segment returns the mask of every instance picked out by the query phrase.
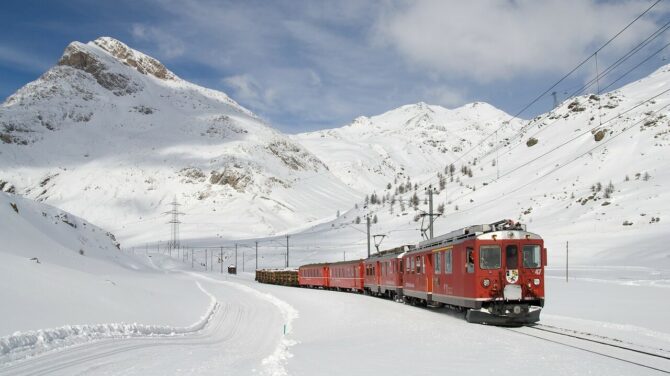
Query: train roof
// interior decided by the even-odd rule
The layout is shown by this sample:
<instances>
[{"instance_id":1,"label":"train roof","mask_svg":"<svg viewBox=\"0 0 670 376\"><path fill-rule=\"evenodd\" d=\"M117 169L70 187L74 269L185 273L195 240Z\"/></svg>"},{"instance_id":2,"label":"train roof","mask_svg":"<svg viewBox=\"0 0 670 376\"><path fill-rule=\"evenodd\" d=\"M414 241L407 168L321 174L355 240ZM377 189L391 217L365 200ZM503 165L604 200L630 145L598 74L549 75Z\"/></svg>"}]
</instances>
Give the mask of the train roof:
<instances>
[{"instance_id":1,"label":"train roof","mask_svg":"<svg viewBox=\"0 0 670 376\"><path fill-rule=\"evenodd\" d=\"M400 255L413 250L417 246L413 245L401 245L401 246L379 252L372 255L368 258L366 260L388 259L393 258L400 257Z\"/></svg>"},{"instance_id":2,"label":"train roof","mask_svg":"<svg viewBox=\"0 0 670 376\"><path fill-rule=\"evenodd\" d=\"M542 239L539 235L532 233L526 231L526 225L512 220L502 220L488 224L483 224L468 226L434 238L423 241L417 245L416 250L421 250L441 246L447 246L460 243L471 238L486 239L493 239L494 235L498 238L503 239L519 238L538 239Z\"/></svg>"},{"instance_id":3,"label":"train roof","mask_svg":"<svg viewBox=\"0 0 670 376\"><path fill-rule=\"evenodd\" d=\"M359 263L363 261L363 259L356 259L354 260L343 261L335 262L330 262L316 263L304 265L303 265L298 268L318 267L331 266L343 265L353 263Z\"/></svg>"}]
</instances>

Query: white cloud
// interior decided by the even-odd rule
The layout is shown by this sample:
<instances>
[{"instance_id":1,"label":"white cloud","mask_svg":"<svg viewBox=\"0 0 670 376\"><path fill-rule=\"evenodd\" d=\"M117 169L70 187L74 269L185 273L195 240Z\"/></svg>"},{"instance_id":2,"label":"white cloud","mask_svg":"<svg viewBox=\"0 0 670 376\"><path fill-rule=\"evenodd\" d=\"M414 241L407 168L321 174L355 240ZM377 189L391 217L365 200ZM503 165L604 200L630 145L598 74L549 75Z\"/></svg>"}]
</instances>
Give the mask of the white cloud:
<instances>
[{"instance_id":1,"label":"white cloud","mask_svg":"<svg viewBox=\"0 0 670 376\"><path fill-rule=\"evenodd\" d=\"M47 69L51 64L42 57L31 54L26 52L22 49L12 47L5 45L0 45L0 62L10 66L16 69L31 72L42 72Z\"/></svg>"},{"instance_id":2,"label":"white cloud","mask_svg":"<svg viewBox=\"0 0 670 376\"><path fill-rule=\"evenodd\" d=\"M444 86L437 86L426 87L424 88L422 97L425 98L425 101L432 104L438 104L445 107L454 107L459 106L466 102L466 97L460 90Z\"/></svg>"},{"instance_id":3,"label":"white cloud","mask_svg":"<svg viewBox=\"0 0 670 376\"><path fill-rule=\"evenodd\" d=\"M157 27L142 25L144 24L133 24L131 31L131 33L136 40L141 41L149 42L155 45L162 56L169 59L181 56L184 52L184 43L178 38L173 36L169 33Z\"/></svg>"},{"instance_id":4,"label":"white cloud","mask_svg":"<svg viewBox=\"0 0 670 376\"><path fill-rule=\"evenodd\" d=\"M592 0L529 0L507 1L490 0L470 1L431 1L425 0L391 5L378 20L375 37L377 42L394 48L411 64L417 64L432 71L453 76L460 75L481 82L510 79L530 73L564 72L588 55L649 6L648 2L627 1L623 2L605 3ZM637 22L631 29L621 36L609 51L611 55L628 47L642 34L648 33L655 28L654 22L647 17Z\"/></svg>"}]
</instances>

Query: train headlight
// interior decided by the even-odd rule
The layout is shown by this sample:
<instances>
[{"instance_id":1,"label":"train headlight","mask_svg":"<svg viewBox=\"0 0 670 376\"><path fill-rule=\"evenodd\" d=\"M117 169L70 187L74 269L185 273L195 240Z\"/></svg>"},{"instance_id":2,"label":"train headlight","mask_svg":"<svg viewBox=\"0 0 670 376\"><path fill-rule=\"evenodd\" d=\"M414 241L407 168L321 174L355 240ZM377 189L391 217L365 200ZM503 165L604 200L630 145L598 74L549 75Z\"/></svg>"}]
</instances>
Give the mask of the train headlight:
<instances>
[{"instance_id":1,"label":"train headlight","mask_svg":"<svg viewBox=\"0 0 670 376\"><path fill-rule=\"evenodd\" d=\"M539 278L535 278L533 281L533 282L535 286L539 286L540 284L540 280Z\"/></svg>"},{"instance_id":2,"label":"train headlight","mask_svg":"<svg viewBox=\"0 0 670 376\"><path fill-rule=\"evenodd\" d=\"M528 289L531 289L532 287L532 286L531 282L528 282L527 285Z\"/></svg>"},{"instance_id":3,"label":"train headlight","mask_svg":"<svg viewBox=\"0 0 670 376\"><path fill-rule=\"evenodd\" d=\"M490 280L487 278L482 281L482 285L485 287L489 287L490 285Z\"/></svg>"}]
</instances>

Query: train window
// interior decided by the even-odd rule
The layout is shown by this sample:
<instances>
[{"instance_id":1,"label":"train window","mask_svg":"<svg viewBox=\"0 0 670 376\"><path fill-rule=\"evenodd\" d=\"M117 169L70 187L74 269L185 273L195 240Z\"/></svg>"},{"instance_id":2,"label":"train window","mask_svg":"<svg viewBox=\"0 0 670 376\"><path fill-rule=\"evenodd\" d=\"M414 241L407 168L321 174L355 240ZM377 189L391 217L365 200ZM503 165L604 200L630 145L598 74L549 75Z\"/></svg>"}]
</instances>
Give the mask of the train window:
<instances>
[{"instance_id":1,"label":"train window","mask_svg":"<svg viewBox=\"0 0 670 376\"><path fill-rule=\"evenodd\" d=\"M501 264L501 250L500 246L496 245L485 245L480 247L480 269L496 269L500 268Z\"/></svg>"},{"instance_id":2,"label":"train window","mask_svg":"<svg viewBox=\"0 0 670 376\"><path fill-rule=\"evenodd\" d=\"M441 259L440 257L441 253L437 252L438 253L434 253L434 261L433 259L434 265L434 270L435 274L441 273L440 272L440 263Z\"/></svg>"},{"instance_id":3,"label":"train window","mask_svg":"<svg viewBox=\"0 0 670 376\"><path fill-rule=\"evenodd\" d=\"M415 269L415 261L414 257L410 257L409 262L410 260L408 267L409 265L408 271L411 271L409 272L414 273Z\"/></svg>"},{"instance_id":4,"label":"train window","mask_svg":"<svg viewBox=\"0 0 670 376\"><path fill-rule=\"evenodd\" d=\"M416 256L415 267L416 265L416 273L421 273L421 256Z\"/></svg>"},{"instance_id":5,"label":"train window","mask_svg":"<svg viewBox=\"0 0 670 376\"><path fill-rule=\"evenodd\" d=\"M517 269L518 267L518 250L516 245L508 245L506 248L506 268L509 269Z\"/></svg>"},{"instance_id":6,"label":"train window","mask_svg":"<svg viewBox=\"0 0 670 376\"><path fill-rule=\"evenodd\" d=\"M452 250L449 250L444 253L445 265L445 273L450 274L452 273Z\"/></svg>"},{"instance_id":7,"label":"train window","mask_svg":"<svg viewBox=\"0 0 670 376\"><path fill-rule=\"evenodd\" d=\"M466 247L466 271L469 273L474 273L474 252L473 248L468 247L467 249Z\"/></svg>"},{"instance_id":8,"label":"train window","mask_svg":"<svg viewBox=\"0 0 670 376\"><path fill-rule=\"evenodd\" d=\"M542 264L541 255L541 250L539 245L523 245L523 266L526 268L540 268Z\"/></svg>"}]
</instances>

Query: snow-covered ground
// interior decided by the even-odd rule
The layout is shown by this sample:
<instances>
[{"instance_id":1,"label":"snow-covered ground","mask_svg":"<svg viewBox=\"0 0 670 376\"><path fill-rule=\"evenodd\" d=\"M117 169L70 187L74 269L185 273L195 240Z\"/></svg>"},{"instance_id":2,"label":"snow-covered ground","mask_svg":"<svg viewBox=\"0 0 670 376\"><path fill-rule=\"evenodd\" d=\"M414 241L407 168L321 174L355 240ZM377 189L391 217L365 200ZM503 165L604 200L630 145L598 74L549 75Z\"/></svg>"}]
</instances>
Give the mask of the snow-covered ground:
<instances>
[{"instance_id":1,"label":"snow-covered ground","mask_svg":"<svg viewBox=\"0 0 670 376\"><path fill-rule=\"evenodd\" d=\"M131 335L107 336L88 342L63 342L57 351L48 351L23 360L17 360L0 365L0 374L135 374L139 375L180 374L289 375L413 374L424 375L448 371L453 374L491 373L504 369L522 373L614 375L652 375L660 372L630 362L670 371L670 360L623 354L594 343L573 343L566 339L548 341L529 336L523 329L510 329L469 324L457 313L445 309L421 308L357 294L257 284L250 272L235 276L215 272L191 272L189 264L165 260L165 255L153 254L172 275L196 282L215 299L217 306L204 327L191 333L164 335ZM664 314L670 307L667 301L668 285L626 284L616 280L617 270L610 270L598 280L589 280L576 275L567 283L559 276L549 278L547 284L548 301L542 316L541 324L589 335L596 340L614 343L670 357L670 331ZM207 309L200 307L201 311L194 309L192 320L196 322ZM165 313L157 307L156 321Z\"/></svg>"},{"instance_id":2,"label":"snow-covered ground","mask_svg":"<svg viewBox=\"0 0 670 376\"><path fill-rule=\"evenodd\" d=\"M192 374L276 375L429 374L450 370L455 374L490 372L501 369L548 374L641 375L670 370L670 360L635 353L592 342L585 342L555 335L548 341L527 328L509 329L468 324L460 314L444 309L420 308L358 294L294 288L257 284L249 271L236 276L224 275L215 255L224 254L224 263L235 263L230 249L193 248L194 259L185 259L182 249L171 254L152 248L119 249L110 234L69 213L21 197L0 193L0 237L4 240L0 252L0 281L5 287L0 290L0 374L14 375L131 374L141 375ZM666 357L670 356L670 328L666 317L669 310L670 274L663 268L609 266L571 266L568 283L564 279L564 268L556 263L547 272L547 303L540 322L546 328ZM313 229L294 241L291 265L340 256L336 243L323 242L322 234ZM280 266L284 256L266 246L260 248L260 267ZM249 249L240 247L240 269L252 270L257 261ZM357 255L361 234L347 226L348 242L351 256ZM324 249L309 245L319 243Z\"/></svg>"}]
</instances>

